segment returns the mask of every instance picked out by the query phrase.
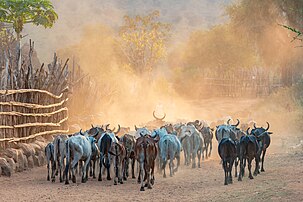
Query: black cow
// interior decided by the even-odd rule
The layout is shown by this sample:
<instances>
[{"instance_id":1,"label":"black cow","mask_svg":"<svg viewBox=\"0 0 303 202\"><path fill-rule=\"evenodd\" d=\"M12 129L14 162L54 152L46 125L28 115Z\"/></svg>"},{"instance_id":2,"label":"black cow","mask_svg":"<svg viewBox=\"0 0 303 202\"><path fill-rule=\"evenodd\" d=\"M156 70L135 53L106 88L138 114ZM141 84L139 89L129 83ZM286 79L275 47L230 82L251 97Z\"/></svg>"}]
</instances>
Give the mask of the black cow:
<instances>
[{"instance_id":1,"label":"black cow","mask_svg":"<svg viewBox=\"0 0 303 202\"><path fill-rule=\"evenodd\" d=\"M223 138L220 142L218 148L218 152L221 158L223 163L223 167L225 175L225 178L224 185L227 185L228 183L232 183L232 167L235 159L237 155L236 146L235 142L232 139L228 138Z\"/></svg>"}]
</instances>

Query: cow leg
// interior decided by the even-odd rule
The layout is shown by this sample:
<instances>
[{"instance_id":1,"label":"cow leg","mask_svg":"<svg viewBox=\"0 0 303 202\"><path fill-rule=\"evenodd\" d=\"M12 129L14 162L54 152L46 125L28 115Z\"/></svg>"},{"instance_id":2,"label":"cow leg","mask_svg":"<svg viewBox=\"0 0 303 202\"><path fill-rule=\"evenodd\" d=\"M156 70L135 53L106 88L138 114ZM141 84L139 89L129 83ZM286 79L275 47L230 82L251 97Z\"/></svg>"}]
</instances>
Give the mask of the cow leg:
<instances>
[{"instance_id":1,"label":"cow leg","mask_svg":"<svg viewBox=\"0 0 303 202\"><path fill-rule=\"evenodd\" d=\"M170 158L169 166L170 172L170 177L174 176L173 175L173 160L172 159L174 158Z\"/></svg>"},{"instance_id":2,"label":"cow leg","mask_svg":"<svg viewBox=\"0 0 303 202\"><path fill-rule=\"evenodd\" d=\"M204 152L202 151L203 149L202 148L197 151L198 163L198 168L201 168L201 154L202 152L202 156L204 160Z\"/></svg>"},{"instance_id":3,"label":"cow leg","mask_svg":"<svg viewBox=\"0 0 303 202\"><path fill-rule=\"evenodd\" d=\"M255 170L253 174L254 176L258 176L257 175L259 172L259 159L258 154L255 158Z\"/></svg>"},{"instance_id":4,"label":"cow leg","mask_svg":"<svg viewBox=\"0 0 303 202\"><path fill-rule=\"evenodd\" d=\"M238 176L237 169L238 164L239 160L237 157L235 160L235 177L237 177Z\"/></svg>"},{"instance_id":5,"label":"cow leg","mask_svg":"<svg viewBox=\"0 0 303 202\"><path fill-rule=\"evenodd\" d=\"M119 179L118 180L120 184L123 184L123 179L122 179L124 168L125 170L125 159L124 159L120 162L119 171Z\"/></svg>"},{"instance_id":6,"label":"cow leg","mask_svg":"<svg viewBox=\"0 0 303 202\"><path fill-rule=\"evenodd\" d=\"M143 181L144 175L144 163L142 162L140 162L140 172L141 186L140 191L145 191L144 188L144 179Z\"/></svg>"},{"instance_id":7,"label":"cow leg","mask_svg":"<svg viewBox=\"0 0 303 202\"><path fill-rule=\"evenodd\" d=\"M210 157L211 156L212 146L212 141L210 141L209 146L210 147L208 156Z\"/></svg>"},{"instance_id":8,"label":"cow leg","mask_svg":"<svg viewBox=\"0 0 303 202\"><path fill-rule=\"evenodd\" d=\"M92 168L93 170L92 165L92 161L90 161L89 164L89 174L91 178L93 174L93 172Z\"/></svg>"},{"instance_id":9,"label":"cow leg","mask_svg":"<svg viewBox=\"0 0 303 202\"><path fill-rule=\"evenodd\" d=\"M97 159L93 160L93 179L97 178L96 177L95 173L96 167L96 160Z\"/></svg>"},{"instance_id":10,"label":"cow leg","mask_svg":"<svg viewBox=\"0 0 303 202\"><path fill-rule=\"evenodd\" d=\"M227 182L228 174L227 165L227 161L223 160L223 163L222 163L225 176L224 186L225 185L229 184Z\"/></svg>"},{"instance_id":11,"label":"cow leg","mask_svg":"<svg viewBox=\"0 0 303 202\"><path fill-rule=\"evenodd\" d=\"M132 158L132 178L135 179L135 174L134 172L135 168L134 170L135 166L135 158Z\"/></svg>"},{"instance_id":12,"label":"cow leg","mask_svg":"<svg viewBox=\"0 0 303 202\"><path fill-rule=\"evenodd\" d=\"M166 178L166 170L165 172L166 168L165 170L167 161L166 159L162 161L164 162L161 163L163 163L162 167L163 171L163 177Z\"/></svg>"},{"instance_id":13,"label":"cow leg","mask_svg":"<svg viewBox=\"0 0 303 202\"><path fill-rule=\"evenodd\" d=\"M245 157L243 158L244 164L242 176L243 177L245 173L246 162L246 158Z\"/></svg>"},{"instance_id":14,"label":"cow leg","mask_svg":"<svg viewBox=\"0 0 303 202\"><path fill-rule=\"evenodd\" d=\"M91 161L91 157L88 157L85 161L83 166L82 169L82 183L86 183L88 179L88 168L89 164Z\"/></svg>"},{"instance_id":15,"label":"cow leg","mask_svg":"<svg viewBox=\"0 0 303 202\"><path fill-rule=\"evenodd\" d=\"M71 164L72 179L73 184L74 183L76 183L75 168L78 164L79 159L80 159L76 153L74 160L73 158L73 160Z\"/></svg>"},{"instance_id":16,"label":"cow leg","mask_svg":"<svg viewBox=\"0 0 303 202\"><path fill-rule=\"evenodd\" d=\"M58 176L58 171L60 163L60 158L58 154L57 160L58 161L54 163L58 164L58 168L57 166L56 169L55 175Z\"/></svg>"},{"instance_id":17,"label":"cow leg","mask_svg":"<svg viewBox=\"0 0 303 202\"><path fill-rule=\"evenodd\" d=\"M177 154L176 156L177 162L177 166L174 170L174 172L177 172L178 170L179 165L180 167L180 154Z\"/></svg>"},{"instance_id":18,"label":"cow leg","mask_svg":"<svg viewBox=\"0 0 303 202\"><path fill-rule=\"evenodd\" d=\"M152 187L150 181L151 176L150 172L151 170L149 166L147 166L147 187L148 189L152 189Z\"/></svg>"},{"instance_id":19,"label":"cow leg","mask_svg":"<svg viewBox=\"0 0 303 202\"><path fill-rule=\"evenodd\" d=\"M192 168L196 168L196 152L193 152L192 155Z\"/></svg>"},{"instance_id":20,"label":"cow leg","mask_svg":"<svg viewBox=\"0 0 303 202\"><path fill-rule=\"evenodd\" d=\"M208 147L209 143L205 143L205 158L208 159ZM204 151L203 154L202 159L204 159Z\"/></svg>"},{"instance_id":21,"label":"cow leg","mask_svg":"<svg viewBox=\"0 0 303 202\"><path fill-rule=\"evenodd\" d=\"M233 183L232 176L232 169L234 161L234 159L231 159L229 163L229 183L233 184L231 183Z\"/></svg>"},{"instance_id":22,"label":"cow leg","mask_svg":"<svg viewBox=\"0 0 303 202\"><path fill-rule=\"evenodd\" d=\"M59 177L60 183L63 182L62 173L62 171L64 160L63 158L60 158L60 161L58 166L59 168Z\"/></svg>"},{"instance_id":23,"label":"cow leg","mask_svg":"<svg viewBox=\"0 0 303 202\"><path fill-rule=\"evenodd\" d=\"M254 179L252 175L251 170L252 164L251 166L252 160L252 158L250 157L246 160L248 160L248 164L249 176L250 179Z\"/></svg>"},{"instance_id":24,"label":"cow leg","mask_svg":"<svg viewBox=\"0 0 303 202\"><path fill-rule=\"evenodd\" d=\"M102 166L103 158L104 158L102 154L100 155L99 164L99 172L98 181L102 181Z\"/></svg>"},{"instance_id":25,"label":"cow leg","mask_svg":"<svg viewBox=\"0 0 303 202\"><path fill-rule=\"evenodd\" d=\"M150 181L152 186L153 185L154 185L155 178L154 175L154 169L155 165L154 161L152 161L151 166L151 181Z\"/></svg>"},{"instance_id":26,"label":"cow leg","mask_svg":"<svg viewBox=\"0 0 303 202\"><path fill-rule=\"evenodd\" d=\"M242 181L242 177L243 167L243 159L241 156L239 159L240 165L238 179L238 181Z\"/></svg>"},{"instance_id":27,"label":"cow leg","mask_svg":"<svg viewBox=\"0 0 303 202\"><path fill-rule=\"evenodd\" d=\"M47 171L48 169L47 181L50 181L50 175L49 171L50 167L50 162L51 161L47 160Z\"/></svg>"},{"instance_id":28,"label":"cow leg","mask_svg":"<svg viewBox=\"0 0 303 202\"><path fill-rule=\"evenodd\" d=\"M106 161L107 177L107 180L112 180L112 178L110 176L110 165L109 158L111 157L107 156Z\"/></svg>"},{"instance_id":29,"label":"cow leg","mask_svg":"<svg viewBox=\"0 0 303 202\"><path fill-rule=\"evenodd\" d=\"M262 161L261 172L265 172L263 165L264 165L264 160L266 152L266 148L263 152L262 157Z\"/></svg>"}]
</instances>

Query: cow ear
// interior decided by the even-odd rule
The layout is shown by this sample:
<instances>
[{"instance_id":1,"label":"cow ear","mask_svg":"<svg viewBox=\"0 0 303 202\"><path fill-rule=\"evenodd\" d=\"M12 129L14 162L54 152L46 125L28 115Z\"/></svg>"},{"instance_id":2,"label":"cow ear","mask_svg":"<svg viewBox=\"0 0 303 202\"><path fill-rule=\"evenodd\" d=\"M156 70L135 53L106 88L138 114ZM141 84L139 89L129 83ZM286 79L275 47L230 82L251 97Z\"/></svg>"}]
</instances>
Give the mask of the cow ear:
<instances>
[{"instance_id":1,"label":"cow ear","mask_svg":"<svg viewBox=\"0 0 303 202\"><path fill-rule=\"evenodd\" d=\"M273 134L273 132L266 132L269 134Z\"/></svg>"}]
</instances>

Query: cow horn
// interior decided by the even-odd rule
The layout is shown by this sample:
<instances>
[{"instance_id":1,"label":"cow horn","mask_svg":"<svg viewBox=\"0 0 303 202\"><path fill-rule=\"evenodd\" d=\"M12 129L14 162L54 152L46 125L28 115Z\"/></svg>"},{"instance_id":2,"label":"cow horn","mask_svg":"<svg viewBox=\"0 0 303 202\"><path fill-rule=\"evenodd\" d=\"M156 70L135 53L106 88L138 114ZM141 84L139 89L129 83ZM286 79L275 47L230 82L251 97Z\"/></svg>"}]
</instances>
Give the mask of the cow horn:
<instances>
[{"instance_id":1,"label":"cow horn","mask_svg":"<svg viewBox=\"0 0 303 202\"><path fill-rule=\"evenodd\" d=\"M91 124L92 128L94 128L93 124Z\"/></svg>"},{"instance_id":2,"label":"cow horn","mask_svg":"<svg viewBox=\"0 0 303 202\"><path fill-rule=\"evenodd\" d=\"M227 124L230 125L230 123L229 123L231 119L228 119Z\"/></svg>"},{"instance_id":3,"label":"cow horn","mask_svg":"<svg viewBox=\"0 0 303 202\"><path fill-rule=\"evenodd\" d=\"M256 130L257 126L256 128L256 123L254 123L254 127Z\"/></svg>"},{"instance_id":4,"label":"cow horn","mask_svg":"<svg viewBox=\"0 0 303 202\"><path fill-rule=\"evenodd\" d=\"M110 124L106 124L106 128L104 129L109 130L109 128L108 128Z\"/></svg>"},{"instance_id":5,"label":"cow horn","mask_svg":"<svg viewBox=\"0 0 303 202\"><path fill-rule=\"evenodd\" d=\"M120 131L120 125L118 123L118 128L116 132L113 133L118 134Z\"/></svg>"},{"instance_id":6,"label":"cow horn","mask_svg":"<svg viewBox=\"0 0 303 202\"><path fill-rule=\"evenodd\" d=\"M135 129L137 132L138 129L136 125L135 124Z\"/></svg>"},{"instance_id":7,"label":"cow horn","mask_svg":"<svg viewBox=\"0 0 303 202\"><path fill-rule=\"evenodd\" d=\"M268 122L266 122L267 124L267 128L265 129L267 132L270 126Z\"/></svg>"},{"instance_id":8,"label":"cow horn","mask_svg":"<svg viewBox=\"0 0 303 202\"><path fill-rule=\"evenodd\" d=\"M85 135L82 133L82 129L80 129L80 133L83 137Z\"/></svg>"},{"instance_id":9,"label":"cow horn","mask_svg":"<svg viewBox=\"0 0 303 202\"><path fill-rule=\"evenodd\" d=\"M249 131L250 127L249 127L246 132L246 135L249 135Z\"/></svg>"},{"instance_id":10,"label":"cow horn","mask_svg":"<svg viewBox=\"0 0 303 202\"><path fill-rule=\"evenodd\" d=\"M166 113L163 114L165 115L161 118L156 117L155 112L154 110L153 113L153 117L157 120L161 120L161 121L166 117Z\"/></svg>"},{"instance_id":11,"label":"cow horn","mask_svg":"<svg viewBox=\"0 0 303 202\"><path fill-rule=\"evenodd\" d=\"M237 120L237 124L233 125L231 125L237 127L238 126L240 122L238 118Z\"/></svg>"}]
</instances>

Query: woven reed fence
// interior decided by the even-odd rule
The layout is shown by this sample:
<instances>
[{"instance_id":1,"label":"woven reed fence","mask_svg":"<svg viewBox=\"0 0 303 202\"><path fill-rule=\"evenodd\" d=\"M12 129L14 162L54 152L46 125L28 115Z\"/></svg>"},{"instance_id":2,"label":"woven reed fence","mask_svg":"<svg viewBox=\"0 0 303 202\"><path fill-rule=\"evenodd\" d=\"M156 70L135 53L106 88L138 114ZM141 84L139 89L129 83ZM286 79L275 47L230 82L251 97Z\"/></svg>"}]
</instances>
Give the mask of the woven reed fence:
<instances>
[{"instance_id":1,"label":"woven reed fence","mask_svg":"<svg viewBox=\"0 0 303 202\"><path fill-rule=\"evenodd\" d=\"M68 109L66 106L68 99L66 93L63 92L59 95L55 95L45 90L31 89L20 89L18 90L0 90L1 99L0 106L0 112L1 122L0 129L0 142L5 142L12 143L10 142L28 141L40 136L58 133L68 133L68 126L65 124L68 119ZM25 94L31 94L30 97L43 97L47 100L53 103L42 104L17 102L13 100L15 96L23 93L23 96L29 96ZM1 145L5 147L5 143ZM68 89L64 89L65 92Z\"/></svg>"}]
</instances>

